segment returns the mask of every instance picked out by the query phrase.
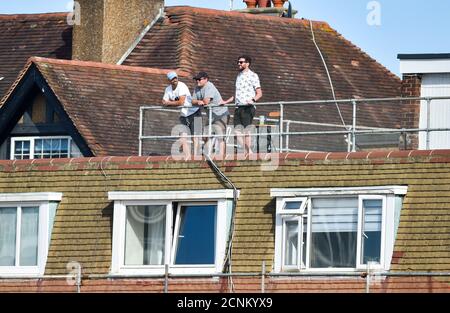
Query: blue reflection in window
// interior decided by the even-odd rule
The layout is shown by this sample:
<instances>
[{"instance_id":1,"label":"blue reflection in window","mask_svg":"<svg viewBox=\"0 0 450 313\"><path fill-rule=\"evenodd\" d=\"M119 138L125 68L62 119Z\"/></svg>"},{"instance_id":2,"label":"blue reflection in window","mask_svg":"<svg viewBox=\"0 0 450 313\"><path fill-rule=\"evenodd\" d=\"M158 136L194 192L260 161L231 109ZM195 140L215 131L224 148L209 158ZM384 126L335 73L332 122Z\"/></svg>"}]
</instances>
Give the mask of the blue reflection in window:
<instances>
[{"instance_id":1,"label":"blue reflection in window","mask_svg":"<svg viewBox=\"0 0 450 313\"><path fill-rule=\"evenodd\" d=\"M191 206L182 206L180 214L180 222L177 246L176 249L175 264L215 264L216 210L216 205L193 205Z\"/></svg>"}]
</instances>

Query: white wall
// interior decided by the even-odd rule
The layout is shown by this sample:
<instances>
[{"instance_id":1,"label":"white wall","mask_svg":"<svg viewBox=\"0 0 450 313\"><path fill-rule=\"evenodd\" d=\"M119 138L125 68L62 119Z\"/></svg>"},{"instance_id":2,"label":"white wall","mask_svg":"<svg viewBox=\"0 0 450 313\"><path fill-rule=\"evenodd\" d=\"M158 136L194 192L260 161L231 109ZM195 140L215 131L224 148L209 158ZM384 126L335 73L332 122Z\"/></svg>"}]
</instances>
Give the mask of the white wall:
<instances>
[{"instance_id":1,"label":"white wall","mask_svg":"<svg viewBox=\"0 0 450 313\"><path fill-rule=\"evenodd\" d=\"M421 97L431 97L450 96L450 73L435 73L431 74L424 74L422 78ZM430 115L430 128L450 128L450 100L431 100ZM450 148L450 132L446 131L447 132L430 132L430 142L429 149L446 149ZM427 101L421 101L419 128L425 128L427 124ZM427 149L426 140L426 133L421 133L419 136L419 149Z\"/></svg>"}]
</instances>

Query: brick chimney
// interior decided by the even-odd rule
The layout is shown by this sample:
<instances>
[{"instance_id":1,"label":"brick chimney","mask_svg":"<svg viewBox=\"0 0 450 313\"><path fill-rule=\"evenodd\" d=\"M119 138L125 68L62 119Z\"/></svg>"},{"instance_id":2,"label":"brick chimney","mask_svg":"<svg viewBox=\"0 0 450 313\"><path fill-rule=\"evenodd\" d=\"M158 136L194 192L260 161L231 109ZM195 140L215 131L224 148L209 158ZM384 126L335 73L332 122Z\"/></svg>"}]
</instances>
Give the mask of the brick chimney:
<instances>
[{"instance_id":1,"label":"brick chimney","mask_svg":"<svg viewBox=\"0 0 450 313\"><path fill-rule=\"evenodd\" d=\"M94 61L108 63L117 63L130 47L144 29L148 25L154 20L164 6L164 0L76 0L79 4L81 20L80 25L75 24L73 30L73 37L72 56L74 60Z\"/></svg>"},{"instance_id":2,"label":"brick chimney","mask_svg":"<svg viewBox=\"0 0 450 313\"><path fill-rule=\"evenodd\" d=\"M410 100L404 102L402 118L402 123L401 127L406 129L409 128L419 128L420 106L420 100ZM418 74L403 74L401 88L401 97L421 97L421 83L422 75ZM410 134L405 134L403 142L399 148L403 150L411 150L418 149L418 134L414 133L408 133Z\"/></svg>"}]
</instances>

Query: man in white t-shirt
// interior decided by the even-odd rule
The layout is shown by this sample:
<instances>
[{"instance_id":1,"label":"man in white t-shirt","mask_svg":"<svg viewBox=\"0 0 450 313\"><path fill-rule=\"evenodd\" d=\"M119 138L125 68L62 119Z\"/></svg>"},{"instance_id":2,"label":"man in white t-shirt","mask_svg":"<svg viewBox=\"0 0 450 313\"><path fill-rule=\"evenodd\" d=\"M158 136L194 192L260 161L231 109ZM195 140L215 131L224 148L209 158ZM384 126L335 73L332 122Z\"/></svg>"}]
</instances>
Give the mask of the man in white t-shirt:
<instances>
[{"instance_id":1,"label":"man in white t-shirt","mask_svg":"<svg viewBox=\"0 0 450 313\"><path fill-rule=\"evenodd\" d=\"M250 69L251 61L251 57L247 55L238 56L237 65L238 63L239 73L236 79L235 88L236 86L235 97L230 97L227 101L222 101L223 104L227 104L235 100L236 108L234 114L234 124L238 142L244 149L247 148L249 153L253 153L251 148L252 144L252 139L249 135L249 131L248 127L252 124L256 109L255 104L262 96L262 91L258 74L257 74ZM243 128L245 128L244 135L241 134Z\"/></svg>"},{"instance_id":2,"label":"man in white t-shirt","mask_svg":"<svg viewBox=\"0 0 450 313\"><path fill-rule=\"evenodd\" d=\"M162 102L166 106L174 106L181 107L180 117L179 119L181 124L186 126L190 131L190 135L199 135L202 131L202 119L200 107L193 107L191 94L188 87L182 82L178 81L178 75L174 72L169 72L167 75L168 80L171 84L166 87ZM185 154L186 158L190 158L191 152L187 142L186 138L182 138L181 140L183 151ZM194 138L194 152L198 149L199 138ZM182 136L186 136L188 134L183 132Z\"/></svg>"}]
</instances>

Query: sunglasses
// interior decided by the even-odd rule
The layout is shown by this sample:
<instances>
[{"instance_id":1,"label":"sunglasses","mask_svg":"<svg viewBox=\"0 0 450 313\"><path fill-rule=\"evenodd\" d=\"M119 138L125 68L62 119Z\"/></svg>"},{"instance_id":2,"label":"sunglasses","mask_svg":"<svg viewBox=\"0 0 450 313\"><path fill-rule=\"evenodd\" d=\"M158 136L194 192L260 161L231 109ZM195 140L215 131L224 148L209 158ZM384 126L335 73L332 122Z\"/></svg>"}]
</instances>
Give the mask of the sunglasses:
<instances>
[{"instance_id":1,"label":"sunglasses","mask_svg":"<svg viewBox=\"0 0 450 313\"><path fill-rule=\"evenodd\" d=\"M240 61L236 62L239 64L248 63L246 61Z\"/></svg>"},{"instance_id":2,"label":"sunglasses","mask_svg":"<svg viewBox=\"0 0 450 313\"><path fill-rule=\"evenodd\" d=\"M194 80L199 81L200 81L206 78L197 78Z\"/></svg>"}]
</instances>

